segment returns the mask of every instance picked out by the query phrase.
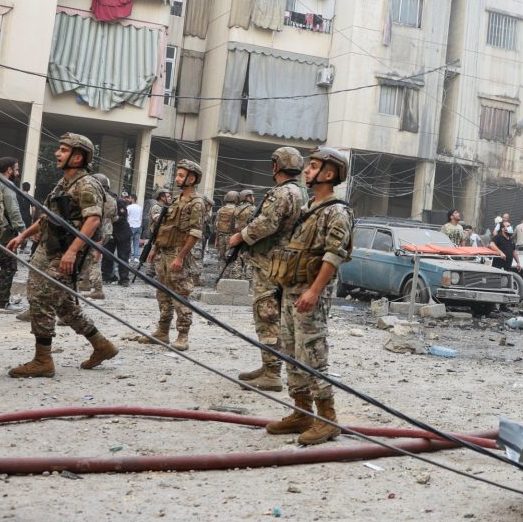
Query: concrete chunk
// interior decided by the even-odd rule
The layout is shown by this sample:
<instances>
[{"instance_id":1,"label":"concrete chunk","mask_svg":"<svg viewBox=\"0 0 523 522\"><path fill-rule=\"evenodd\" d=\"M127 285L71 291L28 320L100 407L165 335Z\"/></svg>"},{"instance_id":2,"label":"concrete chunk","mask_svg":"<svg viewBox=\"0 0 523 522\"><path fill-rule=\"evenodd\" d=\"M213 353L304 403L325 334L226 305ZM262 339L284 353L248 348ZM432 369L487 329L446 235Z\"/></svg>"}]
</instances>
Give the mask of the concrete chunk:
<instances>
[{"instance_id":1,"label":"concrete chunk","mask_svg":"<svg viewBox=\"0 0 523 522\"><path fill-rule=\"evenodd\" d=\"M387 298L382 298L380 299L371 301L371 312L374 317L381 317L389 315L389 302Z\"/></svg>"},{"instance_id":2,"label":"concrete chunk","mask_svg":"<svg viewBox=\"0 0 523 522\"><path fill-rule=\"evenodd\" d=\"M397 316L386 316L382 317L379 317L378 321L377 322L377 326L379 329L386 330L395 326L400 320Z\"/></svg>"},{"instance_id":3,"label":"concrete chunk","mask_svg":"<svg viewBox=\"0 0 523 522\"><path fill-rule=\"evenodd\" d=\"M425 305L420 308L419 313L421 317L427 317L439 319L445 317L447 313L446 308L444 304L433 304L431 305Z\"/></svg>"},{"instance_id":4,"label":"concrete chunk","mask_svg":"<svg viewBox=\"0 0 523 522\"><path fill-rule=\"evenodd\" d=\"M234 295L233 298L233 305L242 306L252 306L253 300L253 296L251 295Z\"/></svg>"},{"instance_id":5,"label":"concrete chunk","mask_svg":"<svg viewBox=\"0 0 523 522\"><path fill-rule=\"evenodd\" d=\"M231 295L239 295L241 296L249 294L249 282L245 280L229 279L222 279L218 282L217 289L219 293Z\"/></svg>"},{"instance_id":6,"label":"concrete chunk","mask_svg":"<svg viewBox=\"0 0 523 522\"><path fill-rule=\"evenodd\" d=\"M200 301L207 304L214 305L233 305L233 295L226 295L214 292L202 292L200 297Z\"/></svg>"},{"instance_id":7,"label":"concrete chunk","mask_svg":"<svg viewBox=\"0 0 523 522\"><path fill-rule=\"evenodd\" d=\"M389 305L389 313L394 314L404 315L408 315L410 303L406 302L391 302ZM419 313L420 308L426 305L415 303L414 306L414 313Z\"/></svg>"}]
</instances>

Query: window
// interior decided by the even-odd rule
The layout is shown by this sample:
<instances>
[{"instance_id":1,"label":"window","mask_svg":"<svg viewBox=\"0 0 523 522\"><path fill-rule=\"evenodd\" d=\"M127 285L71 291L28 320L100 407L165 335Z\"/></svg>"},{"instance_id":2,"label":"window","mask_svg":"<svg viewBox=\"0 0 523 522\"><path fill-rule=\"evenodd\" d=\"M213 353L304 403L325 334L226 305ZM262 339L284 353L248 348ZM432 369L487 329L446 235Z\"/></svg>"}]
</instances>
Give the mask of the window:
<instances>
[{"instance_id":1,"label":"window","mask_svg":"<svg viewBox=\"0 0 523 522\"><path fill-rule=\"evenodd\" d=\"M381 230L377 230L374 240L372 248L376 250L387 252L393 251L392 250L393 245L392 236L389 231Z\"/></svg>"},{"instance_id":2,"label":"window","mask_svg":"<svg viewBox=\"0 0 523 522\"><path fill-rule=\"evenodd\" d=\"M391 0L392 18L394 23L418 28L421 27L421 23L423 0Z\"/></svg>"},{"instance_id":3,"label":"window","mask_svg":"<svg viewBox=\"0 0 523 522\"><path fill-rule=\"evenodd\" d=\"M494 12L489 12L487 39L487 44L492 46L510 50L516 50L517 46L517 25L518 19L514 17L509 16Z\"/></svg>"},{"instance_id":4,"label":"window","mask_svg":"<svg viewBox=\"0 0 523 522\"><path fill-rule=\"evenodd\" d=\"M510 134L512 123L514 119L515 112L512 110L486 106L481 106L480 125L480 138L504 143L506 142Z\"/></svg>"},{"instance_id":5,"label":"window","mask_svg":"<svg viewBox=\"0 0 523 522\"><path fill-rule=\"evenodd\" d=\"M174 102L175 98L173 95L175 86L174 84L175 74L176 52L176 46L167 46L166 54L165 67L165 76L164 99L164 104L174 106Z\"/></svg>"},{"instance_id":6,"label":"window","mask_svg":"<svg viewBox=\"0 0 523 522\"><path fill-rule=\"evenodd\" d=\"M296 0L286 0L286 6L285 10L288 11L295 11L295 8Z\"/></svg>"},{"instance_id":7,"label":"window","mask_svg":"<svg viewBox=\"0 0 523 522\"><path fill-rule=\"evenodd\" d=\"M370 248L374 236L375 230L374 228L368 228L358 227L354 229L354 237L353 239L354 243L354 247L361 248Z\"/></svg>"},{"instance_id":8,"label":"window","mask_svg":"<svg viewBox=\"0 0 523 522\"><path fill-rule=\"evenodd\" d=\"M381 85L380 89L379 110L380 113L385 114L399 116L401 115L402 104L404 93L404 87L385 85Z\"/></svg>"},{"instance_id":9,"label":"window","mask_svg":"<svg viewBox=\"0 0 523 522\"><path fill-rule=\"evenodd\" d=\"M171 0L171 16L176 16L181 17L182 15L183 1L179 1Z\"/></svg>"}]
</instances>

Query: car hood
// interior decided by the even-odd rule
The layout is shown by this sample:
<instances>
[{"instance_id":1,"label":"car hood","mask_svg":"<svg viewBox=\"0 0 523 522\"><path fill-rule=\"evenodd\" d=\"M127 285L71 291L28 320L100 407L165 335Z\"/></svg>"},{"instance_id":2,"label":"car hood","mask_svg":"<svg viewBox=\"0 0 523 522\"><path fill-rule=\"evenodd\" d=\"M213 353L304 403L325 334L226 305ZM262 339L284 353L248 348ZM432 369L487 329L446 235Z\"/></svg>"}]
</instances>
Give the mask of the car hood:
<instances>
[{"instance_id":1,"label":"car hood","mask_svg":"<svg viewBox=\"0 0 523 522\"><path fill-rule=\"evenodd\" d=\"M446 270L475 272L492 273L506 273L502 270L488 265L476 262L456 260L429 258L422 257L419 263L423 266L442 268Z\"/></svg>"}]
</instances>

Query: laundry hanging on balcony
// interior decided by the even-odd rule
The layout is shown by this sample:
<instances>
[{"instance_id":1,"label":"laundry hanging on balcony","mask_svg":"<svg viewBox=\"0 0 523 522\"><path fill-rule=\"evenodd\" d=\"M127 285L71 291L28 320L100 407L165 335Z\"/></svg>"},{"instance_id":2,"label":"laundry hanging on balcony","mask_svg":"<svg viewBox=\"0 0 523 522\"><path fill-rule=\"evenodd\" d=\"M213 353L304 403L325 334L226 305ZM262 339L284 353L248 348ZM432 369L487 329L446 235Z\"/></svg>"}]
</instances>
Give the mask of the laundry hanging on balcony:
<instances>
[{"instance_id":1,"label":"laundry hanging on balcony","mask_svg":"<svg viewBox=\"0 0 523 522\"><path fill-rule=\"evenodd\" d=\"M92 4L91 9L95 18L100 21L109 21L126 18L131 15L133 4L133 0L92 0Z\"/></svg>"},{"instance_id":2,"label":"laundry hanging on balcony","mask_svg":"<svg viewBox=\"0 0 523 522\"><path fill-rule=\"evenodd\" d=\"M91 107L107 111L126 103L142 108L145 104L157 74L158 55L161 33L156 29L111 23L98 22L91 18L59 12L56 16L56 21L49 64L49 85L54 96L73 90L80 99Z\"/></svg>"}]
</instances>

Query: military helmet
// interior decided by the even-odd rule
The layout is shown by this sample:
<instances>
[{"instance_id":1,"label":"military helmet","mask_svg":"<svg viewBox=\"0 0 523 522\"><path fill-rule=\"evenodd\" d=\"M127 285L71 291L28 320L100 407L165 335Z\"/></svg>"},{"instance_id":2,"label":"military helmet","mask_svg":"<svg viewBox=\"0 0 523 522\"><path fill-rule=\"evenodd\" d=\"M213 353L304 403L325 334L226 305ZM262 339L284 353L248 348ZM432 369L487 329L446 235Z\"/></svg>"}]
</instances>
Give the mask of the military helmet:
<instances>
[{"instance_id":1,"label":"military helmet","mask_svg":"<svg viewBox=\"0 0 523 522\"><path fill-rule=\"evenodd\" d=\"M344 154L333 148L329 147L319 147L310 154L309 158L331 163L337 167L338 175L338 180L334 184L336 185L347 180L349 168L348 160Z\"/></svg>"},{"instance_id":2,"label":"military helmet","mask_svg":"<svg viewBox=\"0 0 523 522\"><path fill-rule=\"evenodd\" d=\"M93 177L99 181L102 186L106 191L110 190L110 181L108 177L102 173L97 173L93 174Z\"/></svg>"},{"instance_id":3,"label":"military helmet","mask_svg":"<svg viewBox=\"0 0 523 522\"><path fill-rule=\"evenodd\" d=\"M243 189L239 194L240 201L246 201L246 199L250 196L254 197L254 194L252 190L248 189Z\"/></svg>"},{"instance_id":4,"label":"military helmet","mask_svg":"<svg viewBox=\"0 0 523 522\"><path fill-rule=\"evenodd\" d=\"M230 191L225 194L224 198L224 202L227 203L233 203L237 204L239 202L240 198L240 194L236 191Z\"/></svg>"},{"instance_id":5,"label":"military helmet","mask_svg":"<svg viewBox=\"0 0 523 522\"><path fill-rule=\"evenodd\" d=\"M199 164L191 160L185 159L180 159L177 164L177 168L181 168L185 169L190 173L194 174L196 178L195 184L199 184L202 178L202 172L201 168Z\"/></svg>"},{"instance_id":6,"label":"military helmet","mask_svg":"<svg viewBox=\"0 0 523 522\"><path fill-rule=\"evenodd\" d=\"M160 188L156 190L154 194L154 199L157 200L161 197L162 194L169 194L171 193L169 189L165 188Z\"/></svg>"},{"instance_id":7,"label":"military helmet","mask_svg":"<svg viewBox=\"0 0 523 522\"><path fill-rule=\"evenodd\" d=\"M292 175L296 175L300 174L304 166L304 161L302 156L298 150L292 147L280 147L273 152L272 159L276 164L278 171L283 171L288 174Z\"/></svg>"},{"instance_id":8,"label":"military helmet","mask_svg":"<svg viewBox=\"0 0 523 522\"><path fill-rule=\"evenodd\" d=\"M59 137L59 143L67 145L74 149L78 149L83 150L86 154L86 162L91 163L93 159L94 153L94 146L91 140L85 136L78 134L68 132Z\"/></svg>"}]
</instances>

